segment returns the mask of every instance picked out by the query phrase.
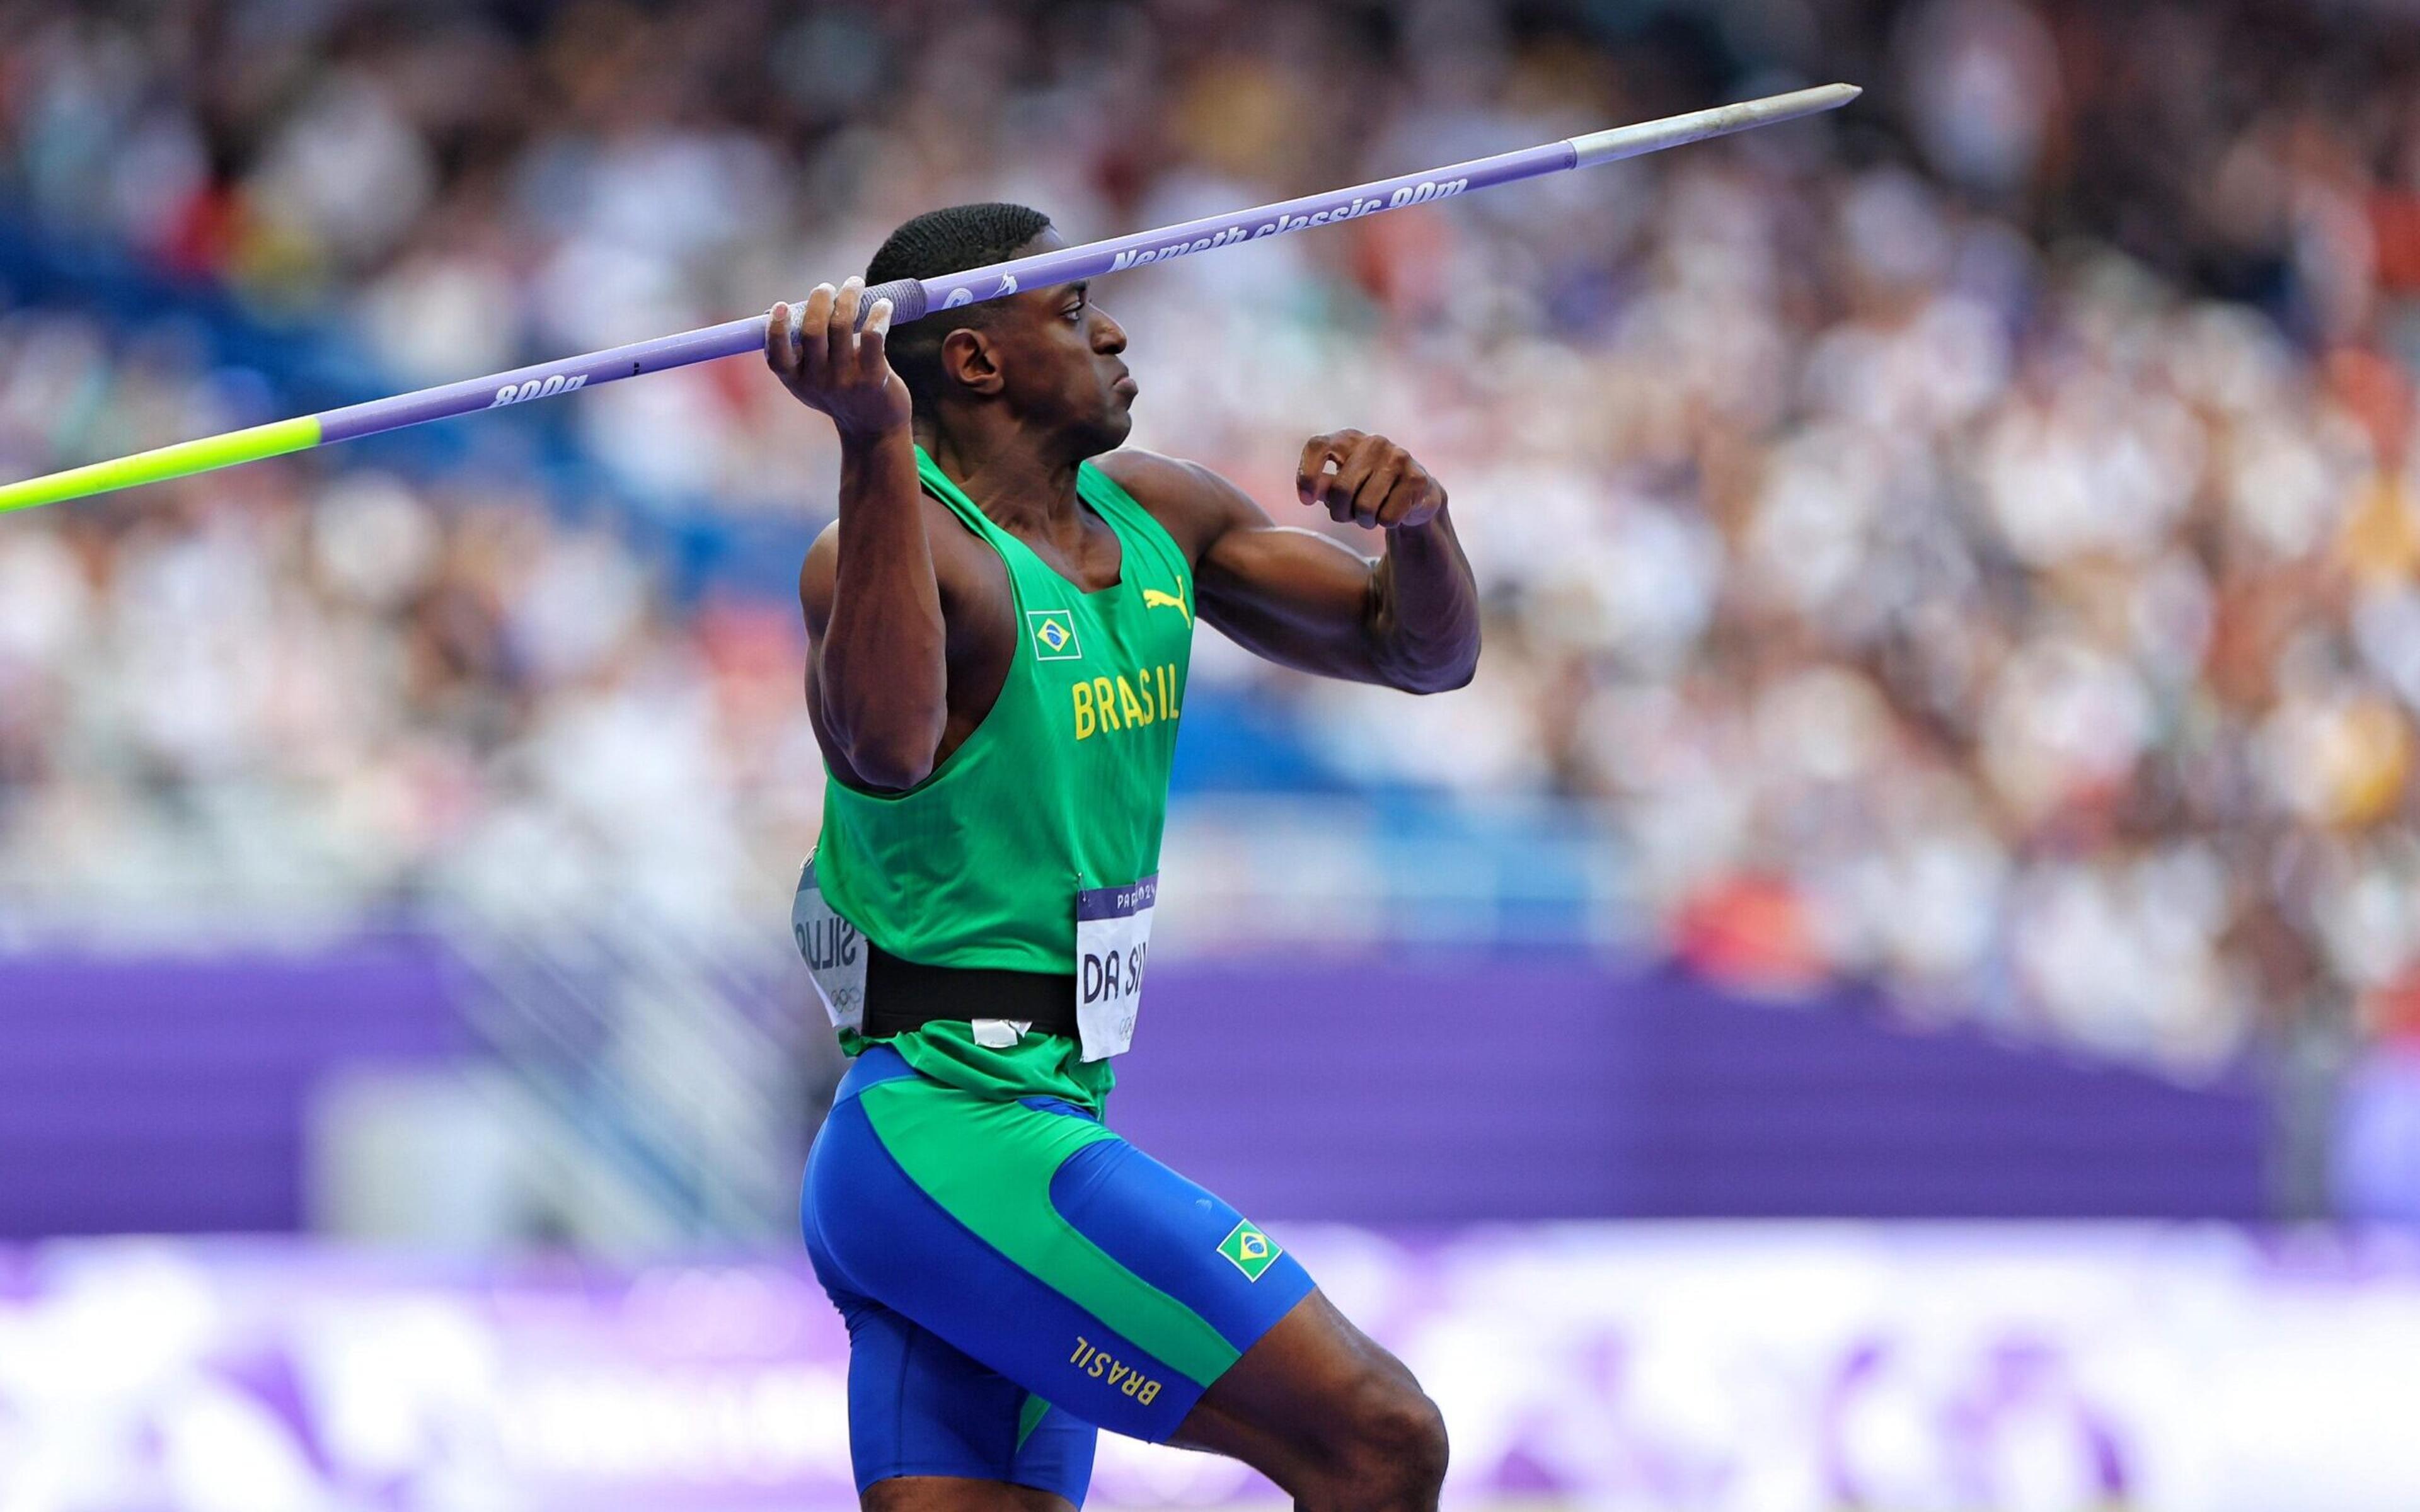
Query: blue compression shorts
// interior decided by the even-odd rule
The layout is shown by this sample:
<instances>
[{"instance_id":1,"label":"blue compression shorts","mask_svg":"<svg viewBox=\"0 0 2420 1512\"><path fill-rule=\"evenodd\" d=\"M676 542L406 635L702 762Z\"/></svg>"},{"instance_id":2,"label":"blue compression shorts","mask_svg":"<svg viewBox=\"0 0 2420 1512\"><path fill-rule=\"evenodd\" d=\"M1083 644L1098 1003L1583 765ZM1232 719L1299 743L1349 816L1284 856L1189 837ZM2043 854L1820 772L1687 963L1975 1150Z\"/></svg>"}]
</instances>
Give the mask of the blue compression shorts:
<instances>
[{"instance_id":1,"label":"blue compression shorts","mask_svg":"<svg viewBox=\"0 0 2420 1512\"><path fill-rule=\"evenodd\" d=\"M891 1047L876 1043L857 1057L810 1156L801 1208L806 1242L814 1272L845 1319L852 1340L848 1392L853 1466L860 1491L889 1476L929 1475L991 1479L1041 1489L1080 1504L1089 1483L1096 1426L1156 1443L1170 1439L1208 1385L1313 1288L1303 1267L1227 1204L1119 1138L1083 1109L1057 1100L987 1098L921 1076Z\"/></svg>"}]
</instances>

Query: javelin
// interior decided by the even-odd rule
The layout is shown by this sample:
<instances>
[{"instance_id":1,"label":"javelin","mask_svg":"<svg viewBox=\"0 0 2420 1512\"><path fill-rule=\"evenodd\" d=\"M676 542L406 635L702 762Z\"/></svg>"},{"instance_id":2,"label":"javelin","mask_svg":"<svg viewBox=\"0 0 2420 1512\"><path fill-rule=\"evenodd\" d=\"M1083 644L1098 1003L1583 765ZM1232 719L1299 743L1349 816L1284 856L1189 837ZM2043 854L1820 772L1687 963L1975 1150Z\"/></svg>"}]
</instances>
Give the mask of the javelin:
<instances>
[{"instance_id":1,"label":"javelin","mask_svg":"<svg viewBox=\"0 0 2420 1512\"><path fill-rule=\"evenodd\" d=\"M913 321L930 313L1316 226L1335 224L1555 172L1601 164L1838 108L1860 95L1857 86L1834 84L1596 132L1443 167L927 279L902 279L865 289L860 309L869 313L877 299L892 300L895 322ZM584 387L759 349L765 341L767 316L759 316L209 437L0 486L0 514L220 469L462 414L557 396Z\"/></svg>"}]
</instances>

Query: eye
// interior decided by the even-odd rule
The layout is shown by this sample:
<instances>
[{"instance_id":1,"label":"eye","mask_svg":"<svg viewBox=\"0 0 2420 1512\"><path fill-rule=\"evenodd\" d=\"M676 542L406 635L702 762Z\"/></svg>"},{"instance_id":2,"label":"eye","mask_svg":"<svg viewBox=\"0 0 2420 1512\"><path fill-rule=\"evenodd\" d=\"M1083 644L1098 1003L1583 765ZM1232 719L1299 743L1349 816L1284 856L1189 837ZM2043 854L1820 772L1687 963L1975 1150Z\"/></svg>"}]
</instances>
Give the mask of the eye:
<instances>
[{"instance_id":1,"label":"eye","mask_svg":"<svg viewBox=\"0 0 2420 1512\"><path fill-rule=\"evenodd\" d=\"M1080 319L1088 307L1086 299L1079 295L1071 301L1063 312L1063 317L1072 321Z\"/></svg>"}]
</instances>

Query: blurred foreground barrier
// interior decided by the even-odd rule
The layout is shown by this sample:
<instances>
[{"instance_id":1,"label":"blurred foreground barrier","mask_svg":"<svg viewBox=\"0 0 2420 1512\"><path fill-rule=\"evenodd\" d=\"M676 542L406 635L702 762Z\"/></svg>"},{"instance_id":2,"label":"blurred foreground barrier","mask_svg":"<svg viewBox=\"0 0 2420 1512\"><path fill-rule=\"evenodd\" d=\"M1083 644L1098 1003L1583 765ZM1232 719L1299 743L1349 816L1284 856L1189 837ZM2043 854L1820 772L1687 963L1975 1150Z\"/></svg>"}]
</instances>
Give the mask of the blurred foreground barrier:
<instances>
[{"instance_id":1,"label":"blurred foreground barrier","mask_svg":"<svg viewBox=\"0 0 2420 1512\"><path fill-rule=\"evenodd\" d=\"M1405 1359L1442 1403L1455 1439L1449 1504L1468 1508L1585 1505L1643 1509L2021 1507L2035 1512L2377 1512L2420 1505L2420 1438L2409 1430L2413 1360L2420 1360L2420 1249L2309 1236L2264 1243L2219 1227L1501 1227L1415 1240L1365 1229L1270 1224L1349 1311ZM0 1252L0 1482L20 1512L491 1506L547 1512L598 1508L854 1508L845 1448L844 1330L799 1263L679 1267L606 1273L554 1263L472 1271L287 1246L112 1241ZM1273 1505L1274 1489L1224 1460L1104 1439L1094 1507Z\"/></svg>"}]
</instances>

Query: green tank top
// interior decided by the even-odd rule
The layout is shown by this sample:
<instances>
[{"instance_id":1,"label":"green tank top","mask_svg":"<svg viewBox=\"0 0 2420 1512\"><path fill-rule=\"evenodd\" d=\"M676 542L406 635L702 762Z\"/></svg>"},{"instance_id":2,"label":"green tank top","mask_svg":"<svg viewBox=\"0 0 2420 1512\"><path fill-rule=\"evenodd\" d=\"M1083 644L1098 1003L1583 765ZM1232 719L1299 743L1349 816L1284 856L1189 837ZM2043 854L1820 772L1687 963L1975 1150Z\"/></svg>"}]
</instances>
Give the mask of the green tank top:
<instances>
[{"instance_id":1,"label":"green tank top","mask_svg":"<svg viewBox=\"0 0 2420 1512\"><path fill-rule=\"evenodd\" d=\"M899 958L927 964L1068 973L1075 969L1077 892L1134 883L1157 872L1171 767L1189 661L1193 600L1190 568L1172 538L1123 488L1088 462L1078 469L1078 498L1117 534L1123 558L1117 583L1085 594L985 515L919 449L923 486L994 549L1007 568L1018 626L1013 662L994 704L971 734L914 789L892 795L863 793L829 775L814 868L828 903L867 937ZM1032 1033L1004 1050L977 1045L969 1024L941 1022L890 1041L915 1068L938 1080L999 1096L1060 1096L1097 1109L1113 1081L1109 1059L1083 1062L1076 1038ZM865 1041L844 1032L843 1048L854 1055Z\"/></svg>"}]
</instances>

